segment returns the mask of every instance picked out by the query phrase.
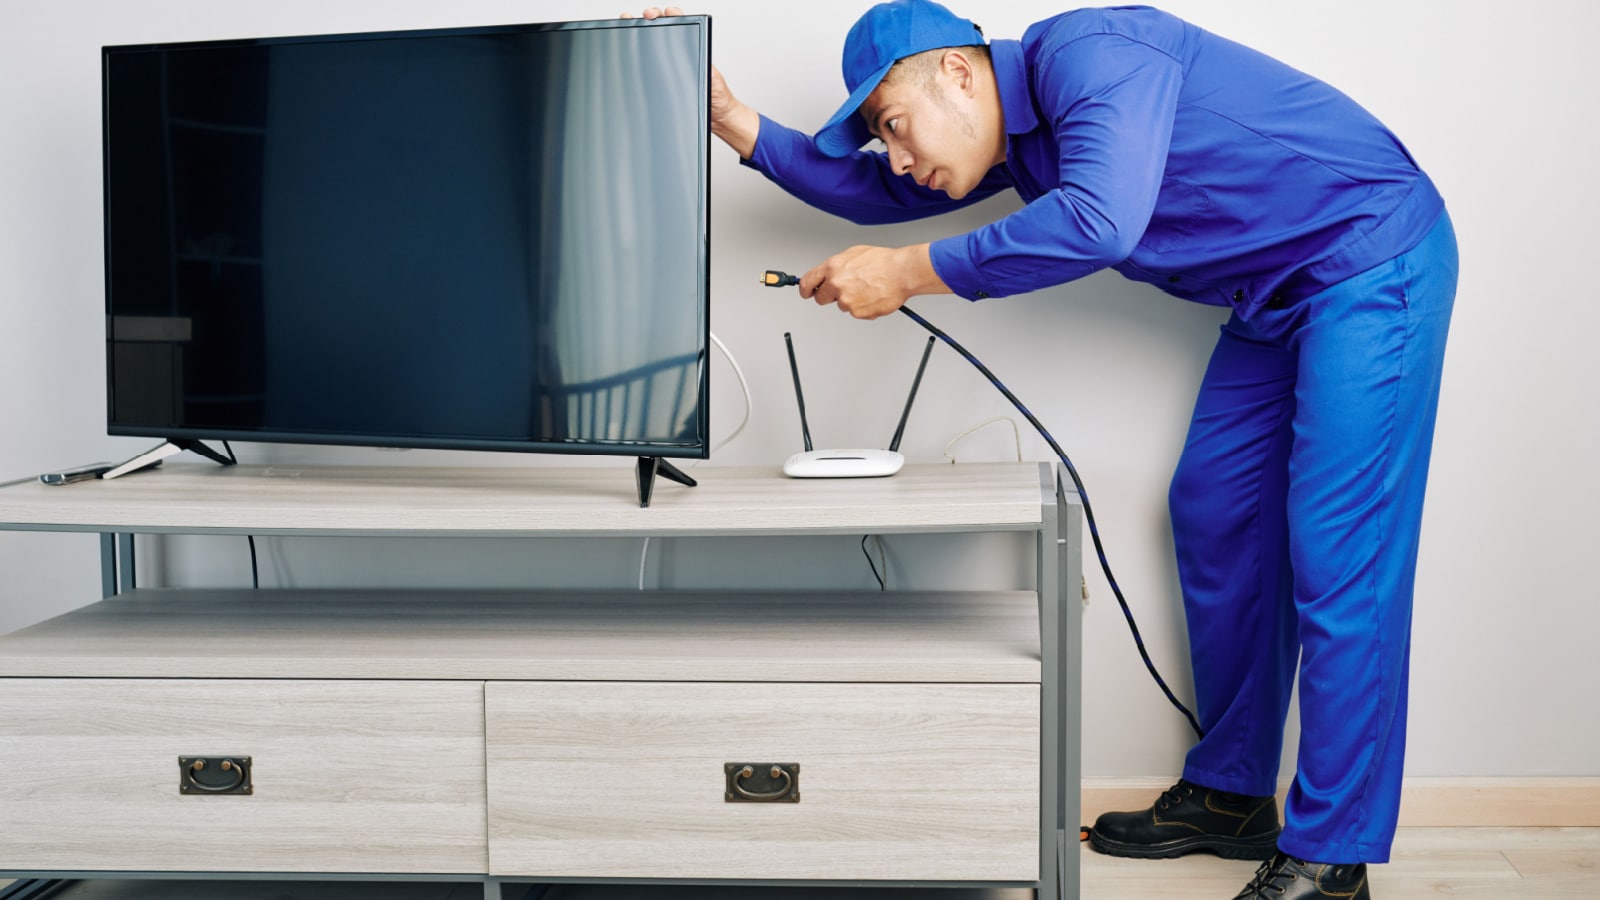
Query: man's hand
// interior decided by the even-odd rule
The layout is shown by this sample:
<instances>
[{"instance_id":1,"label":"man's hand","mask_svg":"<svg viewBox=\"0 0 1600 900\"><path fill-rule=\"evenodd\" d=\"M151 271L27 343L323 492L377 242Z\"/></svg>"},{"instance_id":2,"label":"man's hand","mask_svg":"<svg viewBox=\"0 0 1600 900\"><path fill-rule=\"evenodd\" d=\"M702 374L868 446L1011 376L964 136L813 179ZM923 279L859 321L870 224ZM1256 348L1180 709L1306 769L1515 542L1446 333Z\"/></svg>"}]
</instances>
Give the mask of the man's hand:
<instances>
[{"instance_id":1,"label":"man's hand","mask_svg":"<svg viewBox=\"0 0 1600 900\"><path fill-rule=\"evenodd\" d=\"M933 269L927 243L899 248L856 246L837 254L804 275L799 285L801 295L815 300L819 305L836 304L840 310L860 319L874 319L896 312L911 296L934 293L948 293L949 289Z\"/></svg>"},{"instance_id":2,"label":"man's hand","mask_svg":"<svg viewBox=\"0 0 1600 900\"><path fill-rule=\"evenodd\" d=\"M663 16L675 16L684 15L681 7L669 6L664 9L656 7L647 8L642 15L647 20L654 19ZM626 19L634 18L633 12L625 11L619 15L619 18Z\"/></svg>"},{"instance_id":3,"label":"man's hand","mask_svg":"<svg viewBox=\"0 0 1600 900\"><path fill-rule=\"evenodd\" d=\"M749 158L754 151L761 121L757 111L737 100L732 94L719 70L712 66L709 100L710 130L744 158ZM665 8L651 7L644 10L641 17L650 20L665 16L679 16L684 14L680 7L670 6ZM628 19L635 18L632 12L622 12L619 18Z\"/></svg>"}]
</instances>

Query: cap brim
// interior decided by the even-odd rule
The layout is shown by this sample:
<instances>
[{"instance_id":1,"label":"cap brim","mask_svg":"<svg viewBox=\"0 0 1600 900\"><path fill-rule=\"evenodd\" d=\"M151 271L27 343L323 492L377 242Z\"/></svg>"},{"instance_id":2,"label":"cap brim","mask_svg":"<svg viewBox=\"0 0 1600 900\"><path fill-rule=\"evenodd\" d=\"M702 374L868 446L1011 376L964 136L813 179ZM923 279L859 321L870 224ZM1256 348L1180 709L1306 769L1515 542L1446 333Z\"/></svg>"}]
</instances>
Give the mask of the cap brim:
<instances>
[{"instance_id":1,"label":"cap brim","mask_svg":"<svg viewBox=\"0 0 1600 900\"><path fill-rule=\"evenodd\" d=\"M814 142L819 151L828 156L837 158L846 156L860 148L873 138L865 122L858 114L859 108L876 88L895 63L890 62L863 81L834 115L815 135Z\"/></svg>"}]
</instances>

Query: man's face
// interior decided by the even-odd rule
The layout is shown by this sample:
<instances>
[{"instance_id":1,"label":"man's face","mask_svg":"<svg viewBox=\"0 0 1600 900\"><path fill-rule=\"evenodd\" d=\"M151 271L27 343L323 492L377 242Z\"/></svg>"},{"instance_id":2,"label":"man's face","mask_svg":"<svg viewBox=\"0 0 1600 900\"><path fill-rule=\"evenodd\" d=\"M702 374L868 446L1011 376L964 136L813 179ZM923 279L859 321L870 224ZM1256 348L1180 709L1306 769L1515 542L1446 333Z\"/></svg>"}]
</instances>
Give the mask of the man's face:
<instances>
[{"instance_id":1,"label":"man's face","mask_svg":"<svg viewBox=\"0 0 1600 900\"><path fill-rule=\"evenodd\" d=\"M949 52L926 73L894 73L875 89L859 109L872 133L884 143L894 173L911 175L918 183L959 199L971 192L1003 155L1003 142L990 132L997 130L996 117L986 116L971 85L973 73L963 57L953 62ZM996 160L996 143L1002 148Z\"/></svg>"}]
</instances>

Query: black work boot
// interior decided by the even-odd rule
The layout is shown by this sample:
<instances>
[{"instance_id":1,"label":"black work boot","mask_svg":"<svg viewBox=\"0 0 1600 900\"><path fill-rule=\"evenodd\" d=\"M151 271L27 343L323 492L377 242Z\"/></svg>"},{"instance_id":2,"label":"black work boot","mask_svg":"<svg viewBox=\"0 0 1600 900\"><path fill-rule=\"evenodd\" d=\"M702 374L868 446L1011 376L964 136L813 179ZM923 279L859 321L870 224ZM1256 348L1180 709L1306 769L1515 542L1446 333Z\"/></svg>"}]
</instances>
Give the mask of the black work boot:
<instances>
[{"instance_id":1,"label":"black work boot","mask_svg":"<svg viewBox=\"0 0 1600 900\"><path fill-rule=\"evenodd\" d=\"M1367 881L1365 864L1339 865L1307 862L1280 852L1259 868L1254 878L1233 900L1318 900L1322 898L1340 898L1344 900L1370 900L1371 896Z\"/></svg>"},{"instance_id":2,"label":"black work boot","mask_svg":"<svg viewBox=\"0 0 1600 900\"><path fill-rule=\"evenodd\" d=\"M1280 826L1274 797L1254 797L1213 790L1182 780L1163 794L1151 808L1135 812L1109 812L1100 816L1091 829L1089 842L1094 849L1107 855L1142 858L1172 858L1196 851L1209 851L1226 858L1267 860L1274 856Z\"/></svg>"}]
</instances>

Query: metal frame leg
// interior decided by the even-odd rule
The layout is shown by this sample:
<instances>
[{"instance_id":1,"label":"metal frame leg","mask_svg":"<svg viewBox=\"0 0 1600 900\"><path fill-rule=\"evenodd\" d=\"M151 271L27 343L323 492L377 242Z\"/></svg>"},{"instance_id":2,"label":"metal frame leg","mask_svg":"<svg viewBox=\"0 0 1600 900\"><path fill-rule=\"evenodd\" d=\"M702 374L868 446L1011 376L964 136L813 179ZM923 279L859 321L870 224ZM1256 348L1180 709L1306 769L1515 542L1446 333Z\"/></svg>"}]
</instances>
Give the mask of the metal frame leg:
<instances>
[{"instance_id":1,"label":"metal frame leg","mask_svg":"<svg viewBox=\"0 0 1600 900\"><path fill-rule=\"evenodd\" d=\"M1080 849L1077 839L1081 809L1081 713L1082 663L1081 650L1082 520L1080 507L1064 488L1063 472L1042 470L1043 509L1036 556L1041 646L1041 845L1039 900L1077 900L1080 892Z\"/></svg>"},{"instance_id":2,"label":"metal frame leg","mask_svg":"<svg viewBox=\"0 0 1600 900\"><path fill-rule=\"evenodd\" d=\"M134 540L134 534L118 534L118 557L120 576L120 592L128 592L136 589L137 585Z\"/></svg>"},{"instance_id":3,"label":"metal frame leg","mask_svg":"<svg viewBox=\"0 0 1600 900\"><path fill-rule=\"evenodd\" d=\"M103 599L137 589L137 578L134 534L105 532L100 534L102 593Z\"/></svg>"},{"instance_id":4,"label":"metal frame leg","mask_svg":"<svg viewBox=\"0 0 1600 900\"><path fill-rule=\"evenodd\" d=\"M1036 893L1037 900L1057 900L1063 896L1064 885L1061 879L1059 843L1062 760L1061 732L1059 725L1061 709L1060 684L1061 649L1059 640L1063 590L1059 548L1061 540L1055 485L1047 469L1041 466L1041 527L1037 535L1036 566L1041 663L1040 760L1040 851L1039 874L1041 886Z\"/></svg>"},{"instance_id":5,"label":"metal frame leg","mask_svg":"<svg viewBox=\"0 0 1600 900\"><path fill-rule=\"evenodd\" d=\"M1062 826L1060 859L1064 898L1079 898L1081 879L1079 829L1081 822L1081 766L1083 677L1082 632L1084 575L1083 564L1084 526L1081 504L1075 491L1069 495L1064 486L1062 469L1057 476L1058 513L1061 517L1060 534L1065 543L1058 544L1064 582L1062 586L1063 620L1058 646L1061 662L1062 710L1058 725L1064 772L1060 808Z\"/></svg>"},{"instance_id":6,"label":"metal frame leg","mask_svg":"<svg viewBox=\"0 0 1600 900\"><path fill-rule=\"evenodd\" d=\"M107 598L114 596L117 592L116 548L115 535L111 533L101 533L100 538L102 589L102 597Z\"/></svg>"}]
</instances>

